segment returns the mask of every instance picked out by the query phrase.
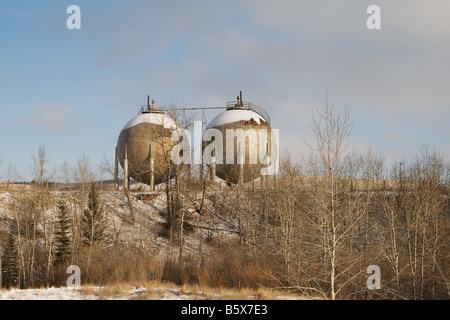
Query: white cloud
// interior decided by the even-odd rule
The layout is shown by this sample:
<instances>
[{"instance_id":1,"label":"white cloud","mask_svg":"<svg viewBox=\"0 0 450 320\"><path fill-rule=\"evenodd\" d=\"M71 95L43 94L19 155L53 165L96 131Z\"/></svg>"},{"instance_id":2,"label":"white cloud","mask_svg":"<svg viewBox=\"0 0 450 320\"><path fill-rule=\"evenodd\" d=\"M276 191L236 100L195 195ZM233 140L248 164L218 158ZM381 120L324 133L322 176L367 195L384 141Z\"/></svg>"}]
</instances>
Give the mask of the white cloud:
<instances>
[{"instance_id":1,"label":"white cloud","mask_svg":"<svg viewBox=\"0 0 450 320\"><path fill-rule=\"evenodd\" d=\"M188 106L216 105L233 99L240 89L244 91L244 98L261 106L269 113L276 127L291 133L287 139L293 147L308 128L303 129L311 120L311 112L324 107L325 91L329 92L330 100L336 100L336 108L342 108L346 105L357 118L362 140L370 134L376 137L385 137L385 132L393 133L405 140L405 145L414 145L422 141L412 141L418 136L431 141L439 135L450 135L446 122L450 115L450 83L448 79L450 72L450 41L450 21L446 16L450 9L448 1L427 2L418 0L394 1L379 0L376 4L381 8L382 30L371 31L366 28L367 8L373 1L259 0L242 0L230 2L193 1L188 4L182 1L160 2L137 2L135 7L123 15L117 35L100 55L115 72L112 78L111 87L120 79L119 84L133 96L150 92L157 98L161 96L184 100L189 99ZM176 61L160 59L165 49L181 41L186 51ZM127 75L121 71L138 63L141 71ZM397 148L386 137L379 143L386 144L386 151ZM124 96L124 92L111 93L111 99L117 100ZM368 133L368 126L374 131Z\"/></svg>"},{"instance_id":2,"label":"white cloud","mask_svg":"<svg viewBox=\"0 0 450 320\"><path fill-rule=\"evenodd\" d=\"M42 101L37 104L30 112L27 118L29 122L35 125L44 130L49 131L66 131L70 130L74 128L76 124L76 117L70 107L53 102L46 101Z\"/></svg>"}]
</instances>

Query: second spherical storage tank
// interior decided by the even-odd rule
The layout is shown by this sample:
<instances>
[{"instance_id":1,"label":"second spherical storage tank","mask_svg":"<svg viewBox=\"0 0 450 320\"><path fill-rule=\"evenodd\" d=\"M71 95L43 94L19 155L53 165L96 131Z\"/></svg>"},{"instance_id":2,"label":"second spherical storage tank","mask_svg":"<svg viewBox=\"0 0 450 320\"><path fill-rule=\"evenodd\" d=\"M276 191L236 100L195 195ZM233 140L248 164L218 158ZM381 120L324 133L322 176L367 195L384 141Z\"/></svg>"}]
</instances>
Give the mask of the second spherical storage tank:
<instances>
[{"instance_id":1,"label":"second spherical storage tank","mask_svg":"<svg viewBox=\"0 0 450 320\"><path fill-rule=\"evenodd\" d=\"M117 144L117 157L123 169L126 154L128 161L129 176L135 180L150 185L151 181L151 167L153 167L154 185L164 182L167 175L171 156L170 152L177 142L171 140L171 136L173 131L179 128L176 121L161 111L153 110L149 108L142 111L125 125L120 133ZM153 166L151 166L150 158L153 158Z\"/></svg>"},{"instance_id":2,"label":"second spherical storage tank","mask_svg":"<svg viewBox=\"0 0 450 320\"><path fill-rule=\"evenodd\" d=\"M261 112L254 111L262 109L251 103L237 100L227 104L227 110L216 116L208 125L203 136L203 152L204 158L212 158L212 162L216 161L216 175L230 184L235 184L249 182L261 176L261 167L271 165L266 159L274 159L276 155L276 149L275 138L269 123L268 114L264 117ZM211 153L214 157L210 157Z\"/></svg>"}]
</instances>

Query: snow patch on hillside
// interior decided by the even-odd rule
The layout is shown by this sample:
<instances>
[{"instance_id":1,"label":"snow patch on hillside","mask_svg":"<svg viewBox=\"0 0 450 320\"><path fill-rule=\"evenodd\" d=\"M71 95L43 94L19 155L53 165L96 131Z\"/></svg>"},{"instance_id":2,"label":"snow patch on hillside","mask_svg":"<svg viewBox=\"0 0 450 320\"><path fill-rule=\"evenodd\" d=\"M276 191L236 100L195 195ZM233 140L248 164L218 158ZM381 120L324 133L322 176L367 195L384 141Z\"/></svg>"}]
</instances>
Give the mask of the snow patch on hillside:
<instances>
[{"instance_id":1,"label":"snow patch on hillside","mask_svg":"<svg viewBox=\"0 0 450 320\"><path fill-rule=\"evenodd\" d=\"M0 291L0 299L3 300L91 300L95 298L94 296L83 295L80 291L74 288L66 287L59 288L33 289L18 289L4 290Z\"/></svg>"},{"instance_id":2,"label":"snow patch on hillside","mask_svg":"<svg viewBox=\"0 0 450 320\"><path fill-rule=\"evenodd\" d=\"M136 287L112 293L107 288L96 286L84 287L79 288L71 287L57 287L34 289L20 289L0 290L0 300L231 300L235 299L232 293L205 292L200 290L189 290L178 288L156 287L152 288ZM273 297L276 300L303 300L308 298L302 296L288 295L281 295ZM258 300L258 297L254 295L248 295L246 299L253 300Z\"/></svg>"}]
</instances>

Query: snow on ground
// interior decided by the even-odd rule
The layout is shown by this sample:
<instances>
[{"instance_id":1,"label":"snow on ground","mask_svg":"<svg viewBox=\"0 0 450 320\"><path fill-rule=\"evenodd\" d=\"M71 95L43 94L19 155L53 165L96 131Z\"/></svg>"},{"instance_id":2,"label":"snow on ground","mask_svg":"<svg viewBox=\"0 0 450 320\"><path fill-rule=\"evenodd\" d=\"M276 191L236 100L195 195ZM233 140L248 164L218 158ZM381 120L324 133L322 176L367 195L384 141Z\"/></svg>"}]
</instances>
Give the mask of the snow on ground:
<instances>
[{"instance_id":1,"label":"snow on ground","mask_svg":"<svg viewBox=\"0 0 450 320\"><path fill-rule=\"evenodd\" d=\"M250 293L246 296L238 293L222 292L206 292L199 290L189 290L177 288L159 287L154 287L150 289L142 287L137 287L126 289L122 289L93 286L84 286L80 288L68 287L57 287L34 289L20 289L0 290L0 300L231 300L236 299L236 294L239 299L258 300L257 296ZM306 297L291 295L274 295L273 300L302 300Z\"/></svg>"},{"instance_id":2,"label":"snow on ground","mask_svg":"<svg viewBox=\"0 0 450 320\"><path fill-rule=\"evenodd\" d=\"M82 295L77 289L73 288L65 287L59 288L35 289L22 289L0 290L0 299L3 300L84 300L89 299L95 297L86 296Z\"/></svg>"},{"instance_id":3,"label":"snow on ground","mask_svg":"<svg viewBox=\"0 0 450 320\"><path fill-rule=\"evenodd\" d=\"M167 250L172 250L167 237L165 225L167 221L165 216L166 206L166 194L160 191L152 192L130 192L129 203L124 192L102 191L101 197L108 224L106 232L111 241L117 244L128 245L133 248L138 248L156 257L161 256L167 256ZM200 207L201 193L194 192L189 194L189 198L184 199L186 212L185 221L198 226L215 227L219 230L229 228L226 222L216 216L206 214L200 215L196 210ZM0 190L0 233L6 234L8 230L14 230L14 213L12 209L15 198L22 195L21 191L23 186L11 186L10 191ZM208 229L197 228L185 235L185 255L196 253L201 246L203 255L211 248L205 245L199 246L199 242L207 241ZM79 194L75 191L56 191L50 190L50 194L56 197L63 193L71 212L81 214L81 210L78 203ZM44 213L49 216L54 216L56 208L51 207ZM217 231L224 237L232 237L236 235ZM210 200L205 199L204 207L211 206ZM0 244L0 255L3 249Z\"/></svg>"},{"instance_id":4,"label":"snow on ground","mask_svg":"<svg viewBox=\"0 0 450 320\"><path fill-rule=\"evenodd\" d=\"M166 221L164 214L166 203L166 195L162 192L131 192L129 203L124 192L103 191L101 195L108 222L108 230L115 242L138 248L155 256L166 257L169 249L168 239L160 235ZM129 286L125 289L94 287L83 286L79 289L66 287L56 287L36 289L22 289L0 290L0 300L89 300L112 299L180 300L193 299L199 300L206 299L231 299L230 293L214 292L206 292L182 289L177 287L157 287L146 288ZM198 249L203 256L209 253L207 242L208 237L212 235L219 236L223 240L237 238L236 234L232 232L236 227L231 217L214 214L213 206L232 201L229 197L219 192L213 194L216 204L206 197L204 204L205 213L200 214L196 211L200 207L201 193L194 193L186 194L183 200L186 206L186 222L196 227L185 235L184 254L199 254ZM19 191L25 191L28 186L13 185L10 191L0 190L0 232L13 228L14 215L11 209L11 205ZM77 195L75 191L69 191L64 193L69 206L74 212ZM289 300L294 299L301 299L301 297L276 296L275 299ZM55 209L51 207L46 214L53 215ZM257 299L253 294L248 294L246 299ZM51 191L57 196L62 193L58 191ZM128 222L132 216L135 223Z\"/></svg>"},{"instance_id":5,"label":"snow on ground","mask_svg":"<svg viewBox=\"0 0 450 320\"><path fill-rule=\"evenodd\" d=\"M156 288L151 289L151 294L149 295L146 288L138 287L128 290L121 290L121 292L114 292L108 291L104 292L102 287L84 287L80 288L66 287L58 287L60 288L50 287L52 288L30 289L22 289L0 290L0 300L99 300L103 299L114 300L123 300L146 299L150 298L153 300L184 300L202 297L202 292L196 292L192 294L184 294L178 289Z\"/></svg>"},{"instance_id":6,"label":"snow on ground","mask_svg":"<svg viewBox=\"0 0 450 320\"><path fill-rule=\"evenodd\" d=\"M128 290L122 290L122 292L104 292L102 287L84 287L80 288L68 287L58 287L60 288L50 287L52 288L30 289L22 289L0 290L0 300L99 300L103 299L114 300L126 300L141 299L147 297L147 289L145 288L139 287ZM162 290L154 289L156 293L154 299L169 300L187 299L188 295L181 295L177 289L165 289L166 292L163 294Z\"/></svg>"}]
</instances>

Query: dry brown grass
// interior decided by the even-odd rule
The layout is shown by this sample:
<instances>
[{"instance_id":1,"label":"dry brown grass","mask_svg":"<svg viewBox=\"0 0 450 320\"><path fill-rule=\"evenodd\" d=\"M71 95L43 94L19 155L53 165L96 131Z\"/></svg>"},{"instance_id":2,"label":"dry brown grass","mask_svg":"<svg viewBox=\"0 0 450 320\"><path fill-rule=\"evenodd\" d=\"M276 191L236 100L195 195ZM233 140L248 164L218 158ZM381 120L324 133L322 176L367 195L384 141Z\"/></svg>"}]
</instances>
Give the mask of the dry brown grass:
<instances>
[{"instance_id":1,"label":"dry brown grass","mask_svg":"<svg viewBox=\"0 0 450 320\"><path fill-rule=\"evenodd\" d=\"M244 288L240 289L222 288L214 288L206 286L194 285L187 285L177 286L175 283L155 281L147 281L149 282L127 283L122 282L110 284L103 286L85 285L77 290L88 299L97 299L101 300L122 299L151 300L180 298L190 300L274 300L297 299L306 299L304 297L277 290L262 287L257 289Z\"/></svg>"},{"instance_id":2,"label":"dry brown grass","mask_svg":"<svg viewBox=\"0 0 450 320\"><path fill-rule=\"evenodd\" d=\"M98 294L99 287L92 285L84 285L77 289L82 295L87 297L91 296L95 297L99 295Z\"/></svg>"}]
</instances>

